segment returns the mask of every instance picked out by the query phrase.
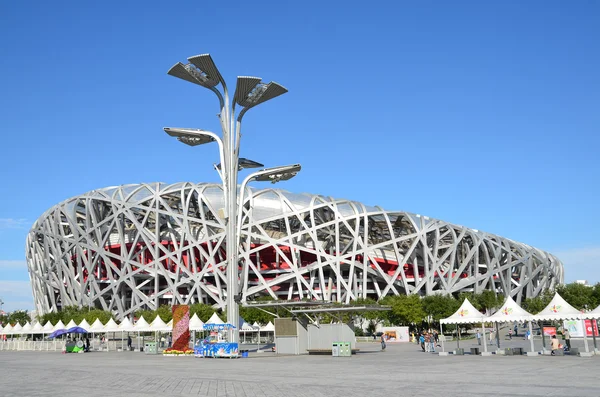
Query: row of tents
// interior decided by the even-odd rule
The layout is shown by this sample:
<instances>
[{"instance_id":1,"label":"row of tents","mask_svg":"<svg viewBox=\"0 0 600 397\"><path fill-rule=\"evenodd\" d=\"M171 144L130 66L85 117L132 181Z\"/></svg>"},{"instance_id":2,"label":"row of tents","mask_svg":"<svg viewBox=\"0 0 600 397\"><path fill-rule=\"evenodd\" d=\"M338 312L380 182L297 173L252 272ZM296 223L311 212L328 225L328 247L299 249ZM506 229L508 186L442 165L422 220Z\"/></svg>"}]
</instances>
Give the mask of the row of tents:
<instances>
[{"instance_id":1,"label":"row of tents","mask_svg":"<svg viewBox=\"0 0 600 397\"><path fill-rule=\"evenodd\" d=\"M4 327L0 327L0 335L14 335L51 334L57 330L70 329L74 327L80 327L90 333L123 332L171 332L173 327L171 319L167 324L158 316L149 324L142 316L134 325L127 317L119 323L115 322L112 318L104 325L98 318L90 325L85 319L78 324L72 320L66 325L60 320L54 325L49 321L43 325L38 322L32 325L28 322L22 326L19 324L13 326L9 324ZM189 327L189 331L203 331L205 328L205 324L225 324L214 312L212 317L205 323L195 314L190 318ZM274 326L270 321L266 326L261 326L256 323L251 325L241 319L240 322L240 331L245 332L274 332Z\"/></svg>"},{"instance_id":2,"label":"row of tents","mask_svg":"<svg viewBox=\"0 0 600 397\"><path fill-rule=\"evenodd\" d=\"M498 311L492 315L488 316L480 312L466 299L458 310L454 314L447 318L439 320L441 324L477 323L482 322L500 323L507 322L542 321L576 320L591 319L596 319L600 318L600 306L589 312L582 312L572 306L556 293L553 298L543 310L534 315L529 313L521 307L509 296Z\"/></svg>"},{"instance_id":3,"label":"row of tents","mask_svg":"<svg viewBox=\"0 0 600 397\"><path fill-rule=\"evenodd\" d=\"M532 335L532 322L539 321L551 321L596 319L600 318L600 306L589 312L582 312L572 306L557 293L545 308L535 315L529 313L521 307L509 296L498 311L489 316L482 313L473 306L467 298L461 306L454 314L447 318L439 320L441 324L466 324L481 323L483 332L484 351L487 352L487 346L485 334L485 323L520 323L529 322L529 330ZM587 332L583 331L586 352L590 352L587 342ZM534 348L533 338L530 339L532 353ZM457 338L457 347L460 339L460 328L459 330L459 338Z\"/></svg>"}]
</instances>

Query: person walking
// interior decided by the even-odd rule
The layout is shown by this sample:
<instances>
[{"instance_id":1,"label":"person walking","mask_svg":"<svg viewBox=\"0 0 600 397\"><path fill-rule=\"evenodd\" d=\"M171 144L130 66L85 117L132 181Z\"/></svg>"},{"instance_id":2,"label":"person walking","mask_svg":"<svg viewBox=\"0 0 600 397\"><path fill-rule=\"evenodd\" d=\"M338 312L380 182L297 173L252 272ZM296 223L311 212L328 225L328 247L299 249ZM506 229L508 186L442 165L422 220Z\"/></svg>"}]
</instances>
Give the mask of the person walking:
<instances>
[{"instance_id":1,"label":"person walking","mask_svg":"<svg viewBox=\"0 0 600 397\"><path fill-rule=\"evenodd\" d=\"M381 336L381 350L384 351L385 351L386 347L385 334L382 333Z\"/></svg>"},{"instance_id":2,"label":"person walking","mask_svg":"<svg viewBox=\"0 0 600 397\"><path fill-rule=\"evenodd\" d=\"M422 333L419 337L419 342L421 346L423 352L425 352L425 337Z\"/></svg>"},{"instance_id":3,"label":"person walking","mask_svg":"<svg viewBox=\"0 0 600 397\"><path fill-rule=\"evenodd\" d=\"M127 347L128 351L132 351L132 340L130 335L128 335L127 340Z\"/></svg>"},{"instance_id":4,"label":"person walking","mask_svg":"<svg viewBox=\"0 0 600 397\"><path fill-rule=\"evenodd\" d=\"M571 347L571 338L568 329L564 329L563 331L563 335L565 342L567 352L568 351L570 351Z\"/></svg>"},{"instance_id":5,"label":"person walking","mask_svg":"<svg viewBox=\"0 0 600 397\"><path fill-rule=\"evenodd\" d=\"M478 344L479 345L481 345L481 332L480 334L479 330L477 330L476 336Z\"/></svg>"},{"instance_id":6,"label":"person walking","mask_svg":"<svg viewBox=\"0 0 600 397\"><path fill-rule=\"evenodd\" d=\"M508 333L510 341L511 339L512 341L512 337L513 331L512 329L509 329Z\"/></svg>"},{"instance_id":7,"label":"person walking","mask_svg":"<svg viewBox=\"0 0 600 397\"><path fill-rule=\"evenodd\" d=\"M433 353L435 353L435 338L434 334L430 333L429 335L430 339L430 344L429 351Z\"/></svg>"}]
</instances>

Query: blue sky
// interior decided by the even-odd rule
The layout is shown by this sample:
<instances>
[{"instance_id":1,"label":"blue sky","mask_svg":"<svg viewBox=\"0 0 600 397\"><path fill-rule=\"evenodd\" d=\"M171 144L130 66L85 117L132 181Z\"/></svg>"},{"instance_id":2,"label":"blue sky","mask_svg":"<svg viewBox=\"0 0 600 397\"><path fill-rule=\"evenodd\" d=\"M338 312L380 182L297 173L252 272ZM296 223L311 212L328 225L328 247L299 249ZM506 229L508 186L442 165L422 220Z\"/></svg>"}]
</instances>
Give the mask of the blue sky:
<instances>
[{"instance_id":1,"label":"blue sky","mask_svg":"<svg viewBox=\"0 0 600 397\"><path fill-rule=\"evenodd\" d=\"M302 174L279 187L295 192L308 192L355 200L393 210L405 210L508 237L555 253L565 262L567 282L579 279L600 282L599 184L600 66L600 3L595 1L440 1L325 1L179 2L6 2L1 6L0 43L0 112L2 123L0 234L0 295L6 309L33 308L24 257L25 238L31 224L46 210L62 200L97 188L136 182L218 181L211 164L217 161L217 151L209 147L189 148L163 134L162 126L193 127L219 131L217 99L208 91L165 74L175 62L200 53L210 53L232 88L237 75L252 75L284 84L290 93L250 111L244 120L241 155L271 166L301 162Z\"/></svg>"}]
</instances>

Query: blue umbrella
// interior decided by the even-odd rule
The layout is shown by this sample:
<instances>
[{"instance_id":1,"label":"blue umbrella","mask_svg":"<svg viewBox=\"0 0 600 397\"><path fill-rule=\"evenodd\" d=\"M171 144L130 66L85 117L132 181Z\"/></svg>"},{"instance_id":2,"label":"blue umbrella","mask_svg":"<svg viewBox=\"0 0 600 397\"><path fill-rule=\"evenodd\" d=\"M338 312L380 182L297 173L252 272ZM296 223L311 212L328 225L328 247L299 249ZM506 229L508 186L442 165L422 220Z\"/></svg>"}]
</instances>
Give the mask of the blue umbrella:
<instances>
[{"instance_id":1,"label":"blue umbrella","mask_svg":"<svg viewBox=\"0 0 600 397\"><path fill-rule=\"evenodd\" d=\"M83 328L76 326L77 327L73 327L67 330L66 332L71 333L87 333L88 331Z\"/></svg>"},{"instance_id":2,"label":"blue umbrella","mask_svg":"<svg viewBox=\"0 0 600 397\"><path fill-rule=\"evenodd\" d=\"M51 333L48 337L49 338L55 338L62 335L66 334L69 332L65 329L59 329Z\"/></svg>"}]
</instances>

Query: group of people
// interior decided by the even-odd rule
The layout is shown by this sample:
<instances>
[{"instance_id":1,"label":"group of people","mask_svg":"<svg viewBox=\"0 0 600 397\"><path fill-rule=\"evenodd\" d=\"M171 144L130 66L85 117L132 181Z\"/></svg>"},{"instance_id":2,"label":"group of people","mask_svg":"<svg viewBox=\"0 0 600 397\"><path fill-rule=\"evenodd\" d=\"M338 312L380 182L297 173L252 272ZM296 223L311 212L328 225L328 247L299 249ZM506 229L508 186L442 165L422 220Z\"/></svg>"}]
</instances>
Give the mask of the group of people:
<instances>
[{"instance_id":1,"label":"group of people","mask_svg":"<svg viewBox=\"0 0 600 397\"><path fill-rule=\"evenodd\" d=\"M432 332L423 330L423 331L411 334L411 338L413 342L419 344L423 352L435 352L436 346L439 346L439 333L435 330Z\"/></svg>"}]
</instances>

